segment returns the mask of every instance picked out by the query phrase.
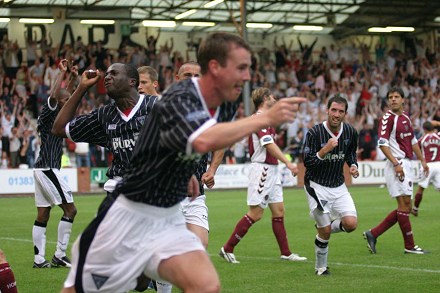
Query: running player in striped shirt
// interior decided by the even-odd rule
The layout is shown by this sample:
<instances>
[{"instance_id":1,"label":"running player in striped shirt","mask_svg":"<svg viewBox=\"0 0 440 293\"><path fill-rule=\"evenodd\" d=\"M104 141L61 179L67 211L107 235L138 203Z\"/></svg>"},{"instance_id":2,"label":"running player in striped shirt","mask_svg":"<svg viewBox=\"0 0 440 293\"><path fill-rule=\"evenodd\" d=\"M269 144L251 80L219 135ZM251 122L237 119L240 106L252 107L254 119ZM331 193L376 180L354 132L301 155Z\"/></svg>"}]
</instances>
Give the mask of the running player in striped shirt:
<instances>
[{"instance_id":1,"label":"running player in striped shirt","mask_svg":"<svg viewBox=\"0 0 440 293\"><path fill-rule=\"evenodd\" d=\"M426 177L421 171L421 179L418 183L418 189L416 193L414 201L414 205L411 212L413 215L418 216L418 212L420 204L422 200L424 189L426 189L431 182L436 190L440 190L440 137L434 128L431 122L428 121L423 124L424 134L418 141L419 146L426 161L429 167L429 173Z\"/></svg>"},{"instance_id":2,"label":"running player in striped shirt","mask_svg":"<svg viewBox=\"0 0 440 293\"><path fill-rule=\"evenodd\" d=\"M346 186L343 169L346 163L349 167L349 172L355 178L359 176L356 154L358 135L355 129L350 125L343 122L348 108L348 103L345 98L338 94L328 100L327 106L328 114L328 119L310 129L307 134L304 146L304 164L306 168L304 185L311 215L315 219L317 232L315 239L315 274L320 275L330 275L327 265L329 240L332 233L343 232L349 233L355 230L357 226L357 214L354 202Z\"/></svg>"},{"instance_id":3,"label":"running player in striped shirt","mask_svg":"<svg viewBox=\"0 0 440 293\"><path fill-rule=\"evenodd\" d=\"M180 210L180 203L189 192L198 195L198 181L193 175L203 153L224 148L268 124L276 125L293 120L296 103L306 101L301 98L285 99L255 119L251 117L228 123L216 123L223 103L234 103L240 94L245 82L250 80L251 53L248 44L238 36L230 33L216 32L209 35L201 44L198 54L202 77L173 84L156 104L139 137L126 175L115 191L118 196L113 204L100 212L75 243L73 249L72 267L65 283L63 292L88 292L92 291L111 292L124 292L135 288L138 276L144 274L153 279L165 279L186 292L218 292L220 288L219 278L199 238L186 228L184 217Z\"/></svg>"},{"instance_id":4,"label":"running player in striped shirt","mask_svg":"<svg viewBox=\"0 0 440 293\"><path fill-rule=\"evenodd\" d=\"M37 207L37 217L34 223L32 233L34 248L34 268L46 268L51 267L51 265L45 258L46 234L47 223L50 217L51 207L58 206L64 211L58 226L58 236L56 252L52 258L52 266L58 267L70 267L70 260L66 255L66 251L69 241L73 222L77 211L75 206L71 189L62 177L60 173L61 163L61 159L63 151L63 139L52 134L51 132L54 121L61 108L69 97L77 76L76 68L71 72L67 89L62 88L65 74L68 68L68 61L64 59L60 61L58 66L60 70L58 74L54 88L46 104L44 104L40 115L38 118L38 125L37 129L40 137L41 143L39 155L36 161L34 170L35 192L35 203Z\"/></svg>"}]
</instances>

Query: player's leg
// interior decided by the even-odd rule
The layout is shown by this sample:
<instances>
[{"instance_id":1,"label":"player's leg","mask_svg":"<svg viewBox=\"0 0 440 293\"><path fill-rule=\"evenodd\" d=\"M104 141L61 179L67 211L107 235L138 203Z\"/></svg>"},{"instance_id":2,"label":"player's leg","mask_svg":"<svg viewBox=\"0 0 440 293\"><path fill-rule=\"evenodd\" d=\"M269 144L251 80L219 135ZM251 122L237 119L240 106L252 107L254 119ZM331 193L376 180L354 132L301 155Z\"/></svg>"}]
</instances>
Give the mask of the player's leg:
<instances>
[{"instance_id":1,"label":"player's leg","mask_svg":"<svg viewBox=\"0 0 440 293\"><path fill-rule=\"evenodd\" d=\"M332 213L336 215L336 219L333 220L331 224L331 229L332 233L343 232L349 233L353 231L357 228L357 214L354 202L348 190L344 184L334 189L335 200L332 207Z\"/></svg>"},{"instance_id":2,"label":"player's leg","mask_svg":"<svg viewBox=\"0 0 440 293\"><path fill-rule=\"evenodd\" d=\"M239 220L234 229L229 239L221 249L219 255L227 261L231 263L240 263L236 259L233 253L234 249L244 237L253 224L262 218L264 211L264 209L259 206L249 206L248 212Z\"/></svg>"},{"instance_id":3,"label":"player's leg","mask_svg":"<svg viewBox=\"0 0 440 293\"><path fill-rule=\"evenodd\" d=\"M329 275L328 264L328 246L331 233L331 218L329 213L325 213L317 208L311 212L316 223L317 234L315 238L315 273L318 275Z\"/></svg>"},{"instance_id":4,"label":"player's leg","mask_svg":"<svg viewBox=\"0 0 440 293\"><path fill-rule=\"evenodd\" d=\"M37 216L33 226L32 233L33 242L34 246L34 268L46 268L50 267L50 263L46 261L45 257L46 235L46 230L47 224L49 220L52 203L50 196L47 195L45 188L48 183L44 174L42 170L34 170L35 194L35 204L37 208Z\"/></svg>"},{"instance_id":5,"label":"player's leg","mask_svg":"<svg viewBox=\"0 0 440 293\"><path fill-rule=\"evenodd\" d=\"M52 266L59 267L57 266L70 267L71 265L71 260L66 256L66 252L67 248L69 242L72 229L73 222L77 211L75 206L73 202L69 203L61 204L60 206L64 212L62 216L58 225L58 236L56 250L54 255L52 259Z\"/></svg>"},{"instance_id":6,"label":"player's leg","mask_svg":"<svg viewBox=\"0 0 440 293\"><path fill-rule=\"evenodd\" d=\"M205 251L193 251L175 256L162 261L161 260L158 270L159 275L164 279L166 279L177 286L184 292L192 293L193 292L201 293L218 292L220 291L220 282L217 273L208 256Z\"/></svg>"},{"instance_id":7,"label":"player's leg","mask_svg":"<svg viewBox=\"0 0 440 293\"><path fill-rule=\"evenodd\" d=\"M404 251L405 253L424 254L425 252L419 247L415 245L414 240L410 219L411 203L411 199L410 195L403 195L396 198L398 203L397 216L397 220L404 240L404 244L405 248Z\"/></svg>"},{"instance_id":8,"label":"player's leg","mask_svg":"<svg viewBox=\"0 0 440 293\"><path fill-rule=\"evenodd\" d=\"M420 182L418 188L418 189L415 195L414 204L414 205L412 208L411 212L414 216L418 216L418 213L419 207L423 197L424 188L421 185L420 187Z\"/></svg>"},{"instance_id":9,"label":"player's leg","mask_svg":"<svg viewBox=\"0 0 440 293\"><path fill-rule=\"evenodd\" d=\"M32 231L32 235L34 247L34 263L33 268L47 268L51 265L46 261L45 257L46 237L46 232L47 224L50 217L51 206L47 207L37 207L37 217L34 223Z\"/></svg>"},{"instance_id":10,"label":"player's leg","mask_svg":"<svg viewBox=\"0 0 440 293\"><path fill-rule=\"evenodd\" d=\"M284 223L284 217L285 211L283 202L275 202L273 203L269 203L269 207L271 211L272 215L272 229L280 249L281 256L281 260L296 261L304 261L308 259L306 257L302 257L297 254L291 252L288 242L287 238L287 234Z\"/></svg>"},{"instance_id":11,"label":"player's leg","mask_svg":"<svg viewBox=\"0 0 440 293\"><path fill-rule=\"evenodd\" d=\"M0 248L0 292L7 293L17 293L17 289L15 277L13 272L6 259L6 257L2 250Z\"/></svg>"}]
</instances>

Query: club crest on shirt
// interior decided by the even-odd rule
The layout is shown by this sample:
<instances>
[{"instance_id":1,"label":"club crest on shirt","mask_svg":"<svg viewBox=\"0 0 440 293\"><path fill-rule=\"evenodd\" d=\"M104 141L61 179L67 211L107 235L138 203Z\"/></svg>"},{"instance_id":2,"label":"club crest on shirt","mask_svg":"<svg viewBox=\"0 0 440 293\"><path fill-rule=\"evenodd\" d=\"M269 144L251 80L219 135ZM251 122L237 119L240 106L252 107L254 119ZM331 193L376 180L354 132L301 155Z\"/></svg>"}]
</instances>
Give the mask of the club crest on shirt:
<instances>
[{"instance_id":1,"label":"club crest on shirt","mask_svg":"<svg viewBox=\"0 0 440 293\"><path fill-rule=\"evenodd\" d=\"M144 116L146 115L138 117L136 119L139 123L143 125L146 117Z\"/></svg>"}]
</instances>

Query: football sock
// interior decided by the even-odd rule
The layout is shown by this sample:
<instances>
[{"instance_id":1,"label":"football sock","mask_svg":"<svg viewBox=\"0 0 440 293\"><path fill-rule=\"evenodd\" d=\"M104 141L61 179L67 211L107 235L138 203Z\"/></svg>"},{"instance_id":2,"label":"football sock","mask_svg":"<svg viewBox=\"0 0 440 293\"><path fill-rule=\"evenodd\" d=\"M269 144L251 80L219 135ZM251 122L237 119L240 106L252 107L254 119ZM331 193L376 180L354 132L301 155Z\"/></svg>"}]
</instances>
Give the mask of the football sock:
<instances>
[{"instance_id":1,"label":"football sock","mask_svg":"<svg viewBox=\"0 0 440 293\"><path fill-rule=\"evenodd\" d=\"M278 243L280 250L281 255L287 256L291 255L291 251L290 251L287 239L287 236L284 224L284 217L273 217L272 220L272 229Z\"/></svg>"},{"instance_id":2,"label":"football sock","mask_svg":"<svg viewBox=\"0 0 440 293\"><path fill-rule=\"evenodd\" d=\"M162 280L156 280L157 292L160 293L171 293L172 291L172 284L166 281Z\"/></svg>"},{"instance_id":3,"label":"football sock","mask_svg":"<svg viewBox=\"0 0 440 293\"><path fill-rule=\"evenodd\" d=\"M397 211L397 218L404 240L405 248L408 249L413 249L415 245L409 216L410 216L410 213L405 212Z\"/></svg>"},{"instance_id":4,"label":"football sock","mask_svg":"<svg viewBox=\"0 0 440 293\"><path fill-rule=\"evenodd\" d=\"M246 234L251 226L256 222L252 219L246 214L237 224L232 234L227 242L223 247L225 251L225 252L232 253L235 247L239 242Z\"/></svg>"},{"instance_id":5,"label":"football sock","mask_svg":"<svg viewBox=\"0 0 440 293\"><path fill-rule=\"evenodd\" d=\"M343 228L341 219L337 219L331 222L331 233L345 232L345 229Z\"/></svg>"},{"instance_id":6,"label":"football sock","mask_svg":"<svg viewBox=\"0 0 440 293\"><path fill-rule=\"evenodd\" d=\"M418 192L417 192L415 196L414 205L414 207L418 208L422 200L423 194L424 193Z\"/></svg>"},{"instance_id":7,"label":"football sock","mask_svg":"<svg viewBox=\"0 0 440 293\"><path fill-rule=\"evenodd\" d=\"M371 234L372 232L373 237L377 238L378 237L394 225L397 221L397 210L394 210L377 226L375 228L371 229Z\"/></svg>"},{"instance_id":8,"label":"football sock","mask_svg":"<svg viewBox=\"0 0 440 293\"><path fill-rule=\"evenodd\" d=\"M69 241L72 229L73 220L65 216L63 216L60 221L58 227L58 238L56 250L55 255L56 257L61 258L65 256L66 255L66 251Z\"/></svg>"},{"instance_id":9,"label":"football sock","mask_svg":"<svg viewBox=\"0 0 440 293\"><path fill-rule=\"evenodd\" d=\"M315 267L316 269L320 268L327 267L328 249L328 244L329 240L326 240L322 239L317 235L316 234L315 243L315 257L316 255Z\"/></svg>"},{"instance_id":10,"label":"football sock","mask_svg":"<svg viewBox=\"0 0 440 293\"><path fill-rule=\"evenodd\" d=\"M5 293L17 293L16 282L15 277L8 263L4 263L0 264L0 292Z\"/></svg>"},{"instance_id":11,"label":"football sock","mask_svg":"<svg viewBox=\"0 0 440 293\"><path fill-rule=\"evenodd\" d=\"M39 264L45 261L45 253L46 237L45 232L46 234L46 229L47 223L41 223L35 220L33 228L32 233L34 248L34 262Z\"/></svg>"}]
</instances>

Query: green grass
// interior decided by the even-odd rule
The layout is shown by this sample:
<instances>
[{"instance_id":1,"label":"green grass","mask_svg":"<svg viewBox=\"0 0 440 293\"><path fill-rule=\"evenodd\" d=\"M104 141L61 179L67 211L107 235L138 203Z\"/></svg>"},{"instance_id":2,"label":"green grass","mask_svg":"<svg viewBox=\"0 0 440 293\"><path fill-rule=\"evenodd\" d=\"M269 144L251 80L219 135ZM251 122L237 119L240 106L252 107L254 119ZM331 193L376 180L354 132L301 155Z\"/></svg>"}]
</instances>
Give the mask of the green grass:
<instances>
[{"instance_id":1,"label":"green grass","mask_svg":"<svg viewBox=\"0 0 440 293\"><path fill-rule=\"evenodd\" d=\"M333 275L329 277L318 277L314 275L314 237L316 233L313 220L309 218L306 200L303 189L285 189L286 217L285 221L291 249L295 252L308 257L308 261L303 263L281 262L277 245L271 229L270 212L259 222L251 228L246 236L235 249L235 255L241 263L236 265L228 264L216 254L229 237L236 223L247 212L245 190L208 192L208 201L211 231L208 251L221 279L223 292L379 292L438 292L440 285L440 250L439 239L440 222L437 217L440 206L439 193L430 187L426 192L422 203L419 218L411 217L416 244L432 252L426 255L404 255L403 250L403 241L400 230L396 225L378 239L377 255L370 254L362 237L362 232L376 225L392 210L396 208L395 200L390 199L386 190L375 187L352 187L350 190L357 206L359 225L357 230L350 234L342 233L332 235L329 247L329 266ZM40 270L32 269L33 256L32 227L36 214L33 198L0 198L0 246L5 252L16 276L18 289L22 293L36 293L59 292L68 271L67 269L50 269ZM79 211L74 224L71 240L71 244L94 215L103 195L89 196L76 196L75 201ZM54 253L58 221L61 216L61 209L55 207L48 225L46 255L49 261Z\"/></svg>"}]
</instances>

